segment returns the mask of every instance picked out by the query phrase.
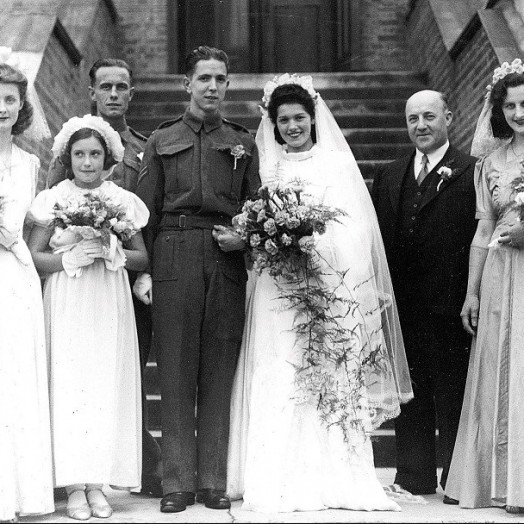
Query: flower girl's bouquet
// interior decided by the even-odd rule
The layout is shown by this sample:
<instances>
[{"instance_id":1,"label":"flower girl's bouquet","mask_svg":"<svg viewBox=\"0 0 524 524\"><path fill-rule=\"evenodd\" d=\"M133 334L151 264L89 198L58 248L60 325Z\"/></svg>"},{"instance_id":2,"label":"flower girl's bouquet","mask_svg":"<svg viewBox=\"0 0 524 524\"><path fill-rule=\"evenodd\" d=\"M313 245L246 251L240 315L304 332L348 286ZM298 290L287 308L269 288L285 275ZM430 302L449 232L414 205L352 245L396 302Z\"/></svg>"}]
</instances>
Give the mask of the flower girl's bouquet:
<instances>
[{"instance_id":1,"label":"flower girl's bouquet","mask_svg":"<svg viewBox=\"0 0 524 524\"><path fill-rule=\"evenodd\" d=\"M240 214L233 217L233 225L244 241L255 270L260 274L265 268L272 277L296 278L297 271L312 259L317 238L325 232L327 224L345 214L342 210L320 204L303 191L302 183L298 180L286 185L279 185L275 187L263 186L258 190L259 199L246 201Z\"/></svg>"},{"instance_id":2,"label":"flower girl's bouquet","mask_svg":"<svg viewBox=\"0 0 524 524\"><path fill-rule=\"evenodd\" d=\"M123 242L128 240L138 231L127 215L125 207L121 204L115 202L106 196L89 192L81 195L72 195L64 201L55 203L53 210L54 217L52 221L52 226L63 231L69 231L77 237L84 239L101 238L104 248L109 249L113 235Z\"/></svg>"}]
</instances>

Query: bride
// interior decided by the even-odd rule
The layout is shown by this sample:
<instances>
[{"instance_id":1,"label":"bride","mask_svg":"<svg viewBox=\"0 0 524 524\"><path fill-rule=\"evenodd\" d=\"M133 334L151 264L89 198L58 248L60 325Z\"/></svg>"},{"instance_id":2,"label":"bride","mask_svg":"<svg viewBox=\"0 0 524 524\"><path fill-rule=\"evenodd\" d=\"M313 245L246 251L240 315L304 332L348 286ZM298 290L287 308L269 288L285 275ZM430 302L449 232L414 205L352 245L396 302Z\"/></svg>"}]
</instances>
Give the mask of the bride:
<instances>
[{"instance_id":1,"label":"bride","mask_svg":"<svg viewBox=\"0 0 524 524\"><path fill-rule=\"evenodd\" d=\"M242 509L263 512L309 511L330 508L397 511L401 508L386 495L375 474L370 432L400 412L399 404L413 397L393 292L377 221L368 191L347 142L322 98L313 89L311 77L286 74L265 85L263 118L257 132L257 143L261 157L261 178L264 185L276 186L300 180L305 193L322 204L342 209L346 214L328 225L324 234L319 236L315 248L320 260L323 284L334 294L357 305L350 316L330 309L330 314L338 317L342 328L353 335L352 342L345 350L363 379L356 386L340 368L326 359L324 367L317 371L330 376L341 401L332 413L320 412L322 394L305 397L298 392L297 371L304 364L303 345L296 330L297 314L281 295L282 283L266 271L250 275L243 342L232 395L228 466L228 496L244 500ZM358 388L357 396L340 395ZM347 398L358 398L358 405L351 405ZM326 341L323 348L333 352L333 347Z\"/></svg>"}]
</instances>

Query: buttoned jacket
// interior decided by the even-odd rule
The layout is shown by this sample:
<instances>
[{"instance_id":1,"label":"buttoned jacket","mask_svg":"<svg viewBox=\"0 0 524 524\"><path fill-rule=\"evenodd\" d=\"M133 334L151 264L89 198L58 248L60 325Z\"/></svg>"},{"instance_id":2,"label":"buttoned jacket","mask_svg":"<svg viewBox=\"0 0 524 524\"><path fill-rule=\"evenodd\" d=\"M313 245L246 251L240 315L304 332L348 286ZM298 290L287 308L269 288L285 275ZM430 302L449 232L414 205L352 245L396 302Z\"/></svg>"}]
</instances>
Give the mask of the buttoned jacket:
<instances>
[{"instance_id":1,"label":"buttoned jacket","mask_svg":"<svg viewBox=\"0 0 524 524\"><path fill-rule=\"evenodd\" d=\"M406 177L414 176L412 169L415 152L378 169L375 175L371 192L385 246L397 301L401 310L420 309L446 315L459 316L466 292L468 272L469 248L476 229L475 211L476 203L473 176L476 159L450 146L441 161L432 169L430 182L417 209L413 211L413 243L417 259L412 265L406 257L405 247L399 241L400 213L403 183ZM451 170L452 177L444 181L437 173L443 165Z\"/></svg>"},{"instance_id":2,"label":"buttoned jacket","mask_svg":"<svg viewBox=\"0 0 524 524\"><path fill-rule=\"evenodd\" d=\"M260 184L258 155L254 139L246 129L221 117L219 113L203 120L197 117L188 109L180 118L163 124L153 133L147 143L139 179L137 194L147 205L151 213L148 225L143 231L150 254L157 229L164 214L177 214L231 217L240 212L243 202L248 198L255 196Z\"/></svg>"}]
</instances>

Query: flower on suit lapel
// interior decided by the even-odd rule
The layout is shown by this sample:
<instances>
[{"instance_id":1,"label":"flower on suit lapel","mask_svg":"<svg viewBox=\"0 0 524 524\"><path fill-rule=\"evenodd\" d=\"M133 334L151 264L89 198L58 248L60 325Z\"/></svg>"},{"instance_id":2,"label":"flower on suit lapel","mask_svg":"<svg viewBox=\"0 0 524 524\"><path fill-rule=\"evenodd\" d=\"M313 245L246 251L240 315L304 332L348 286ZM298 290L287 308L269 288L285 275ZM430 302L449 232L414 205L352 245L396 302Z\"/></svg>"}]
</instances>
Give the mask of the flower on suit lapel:
<instances>
[{"instance_id":1,"label":"flower on suit lapel","mask_svg":"<svg viewBox=\"0 0 524 524\"><path fill-rule=\"evenodd\" d=\"M234 160L234 164L233 169L236 170L237 168L237 161L241 159L246 158L247 154L245 147L241 144L233 146L228 146L218 147L218 151L229 151L232 156L233 156Z\"/></svg>"},{"instance_id":2,"label":"flower on suit lapel","mask_svg":"<svg viewBox=\"0 0 524 524\"><path fill-rule=\"evenodd\" d=\"M238 160L245 157L246 155L246 151L243 145L241 144L234 146L231 150L231 154L233 155L234 159L234 165L233 169L236 170Z\"/></svg>"},{"instance_id":3,"label":"flower on suit lapel","mask_svg":"<svg viewBox=\"0 0 524 524\"><path fill-rule=\"evenodd\" d=\"M452 169L452 165L454 160L453 159L444 164L437 170L437 174L440 176L440 180L437 186L437 192L439 191L440 187L443 182L448 182L455 176L459 169Z\"/></svg>"}]
</instances>

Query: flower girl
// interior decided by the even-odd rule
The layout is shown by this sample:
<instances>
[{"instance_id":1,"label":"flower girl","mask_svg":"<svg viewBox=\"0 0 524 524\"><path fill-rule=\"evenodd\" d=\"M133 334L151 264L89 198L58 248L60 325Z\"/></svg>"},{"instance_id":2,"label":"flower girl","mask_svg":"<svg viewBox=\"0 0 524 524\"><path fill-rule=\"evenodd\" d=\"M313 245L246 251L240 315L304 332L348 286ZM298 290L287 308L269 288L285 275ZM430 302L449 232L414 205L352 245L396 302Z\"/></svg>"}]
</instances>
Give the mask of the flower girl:
<instances>
[{"instance_id":1,"label":"flower girl","mask_svg":"<svg viewBox=\"0 0 524 524\"><path fill-rule=\"evenodd\" d=\"M44 320L40 282L23 236L24 221L34 195L40 162L37 157L19 148L12 141L12 137L27 131L36 139L44 137L35 135L33 107L28 98L28 81L18 68L10 65L12 57L9 48L0 48L0 441L0 521L16 521L18 515L50 513L54 511L50 430ZM44 122L43 115L35 114Z\"/></svg>"},{"instance_id":2,"label":"flower girl","mask_svg":"<svg viewBox=\"0 0 524 524\"><path fill-rule=\"evenodd\" d=\"M69 517L85 521L92 516L106 518L113 513L102 491L104 483L122 489L140 485L141 444L140 373L137 336L132 301L126 268L138 271L145 269L147 256L140 230L147 222L149 214L144 204L133 194L104 179L108 169L122 159L124 151L119 135L100 117L88 115L69 119L54 140L53 156L60 156L73 177L39 194L33 203L30 212L35 224L28 244L37 269L47 276L44 291L47 342L50 355L50 396L55 475L55 486L65 486L68 494L67 512Z\"/></svg>"}]
</instances>

